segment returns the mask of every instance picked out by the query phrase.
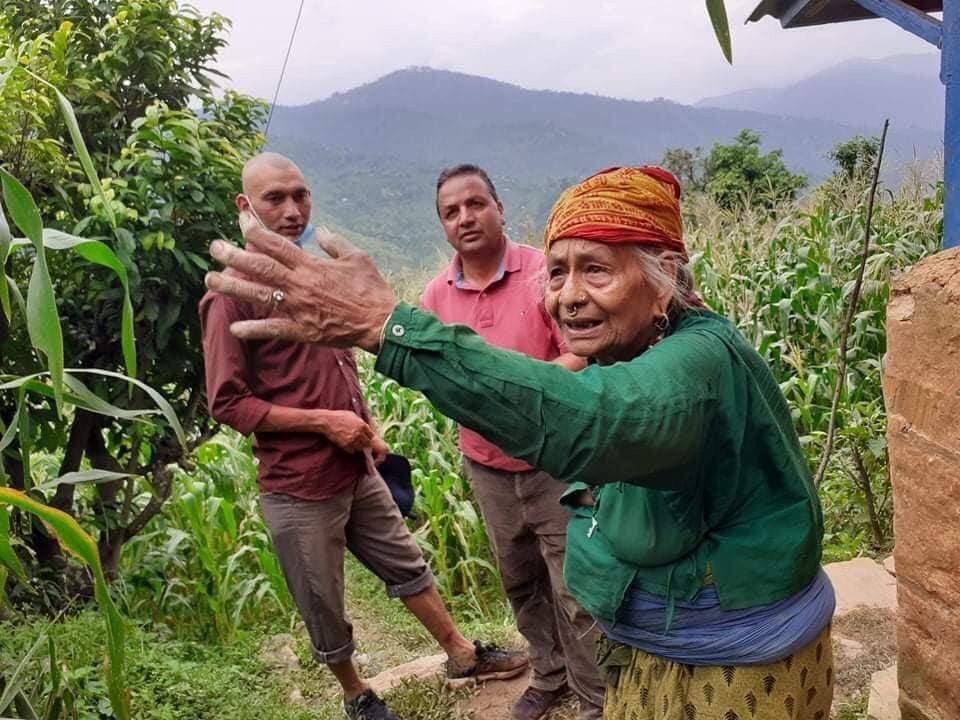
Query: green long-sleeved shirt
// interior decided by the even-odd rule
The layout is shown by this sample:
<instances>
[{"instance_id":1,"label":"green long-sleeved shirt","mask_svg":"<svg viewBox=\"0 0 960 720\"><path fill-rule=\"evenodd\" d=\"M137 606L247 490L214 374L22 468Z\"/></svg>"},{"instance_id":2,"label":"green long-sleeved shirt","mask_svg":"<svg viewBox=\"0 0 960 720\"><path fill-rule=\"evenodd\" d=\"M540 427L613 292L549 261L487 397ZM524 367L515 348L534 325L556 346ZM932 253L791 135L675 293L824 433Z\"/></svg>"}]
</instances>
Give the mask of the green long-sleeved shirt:
<instances>
[{"instance_id":1,"label":"green long-sleeved shirt","mask_svg":"<svg viewBox=\"0 0 960 720\"><path fill-rule=\"evenodd\" d=\"M593 487L596 503L592 509L576 508L568 528L565 577L572 594L592 615L612 621L629 584L667 597L692 598L710 569L723 607L730 609L767 604L791 595L811 581L819 566L823 516L785 401L765 363L729 322L708 311L689 312L671 335L631 361L590 367L578 373L488 345L466 326L444 325L430 314L401 303L390 318L376 369L423 393L445 414L488 438L508 453L578 488Z\"/></svg>"}]
</instances>

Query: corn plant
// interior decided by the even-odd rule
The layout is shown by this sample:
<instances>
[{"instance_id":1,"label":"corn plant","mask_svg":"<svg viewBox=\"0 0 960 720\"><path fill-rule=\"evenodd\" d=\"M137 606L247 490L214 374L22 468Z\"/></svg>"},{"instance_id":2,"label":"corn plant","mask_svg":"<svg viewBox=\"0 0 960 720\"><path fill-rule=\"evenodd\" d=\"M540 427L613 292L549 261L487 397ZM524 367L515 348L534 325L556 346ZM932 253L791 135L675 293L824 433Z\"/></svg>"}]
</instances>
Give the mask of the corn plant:
<instances>
[{"instance_id":1,"label":"corn plant","mask_svg":"<svg viewBox=\"0 0 960 720\"><path fill-rule=\"evenodd\" d=\"M470 487L462 472L456 424L441 414L420 394L401 387L397 383L374 372L371 357L364 355L359 362L362 382L373 417L377 420L381 434L393 451L405 455L413 467L413 481L416 492L415 512L417 516L414 533L436 576L441 591L448 600L465 596L469 607L482 614L489 610L489 599L498 596L500 585L482 519L475 504Z\"/></svg>"},{"instance_id":2,"label":"corn plant","mask_svg":"<svg viewBox=\"0 0 960 720\"><path fill-rule=\"evenodd\" d=\"M292 613L293 605L259 510L255 466L248 441L228 430L197 448L192 471L177 470L176 490L163 511L143 533L129 543L125 554L122 599L130 615L172 625L180 635L228 640L237 628L277 614Z\"/></svg>"},{"instance_id":3,"label":"corn plant","mask_svg":"<svg viewBox=\"0 0 960 720\"><path fill-rule=\"evenodd\" d=\"M864 185L831 180L800 205L782 206L769 213L752 210L723 211L705 198L696 199L687 209L688 241L694 251L694 268L701 292L711 306L734 321L767 360L788 401L811 467L818 465L828 423L833 389L838 381L838 340L854 279L865 222ZM915 183L885 194L886 201L877 208L860 306L848 338L848 366L844 377L838 417L837 452L832 459L821 491L826 511L828 556L835 541L840 555L858 552L868 531L871 545L880 548L889 544L891 529L885 433L886 423L882 392L882 360L886 349L884 321L891 277L940 247L942 235L942 191Z\"/></svg>"}]
</instances>

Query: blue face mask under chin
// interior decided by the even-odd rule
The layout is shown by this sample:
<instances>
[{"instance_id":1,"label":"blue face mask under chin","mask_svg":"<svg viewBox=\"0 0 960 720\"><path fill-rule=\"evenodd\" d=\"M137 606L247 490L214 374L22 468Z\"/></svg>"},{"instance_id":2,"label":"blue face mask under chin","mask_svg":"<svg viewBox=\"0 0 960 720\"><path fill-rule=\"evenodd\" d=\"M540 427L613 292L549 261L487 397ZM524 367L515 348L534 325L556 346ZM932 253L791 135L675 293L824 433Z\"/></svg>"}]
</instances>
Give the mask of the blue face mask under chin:
<instances>
[{"instance_id":1,"label":"blue face mask under chin","mask_svg":"<svg viewBox=\"0 0 960 720\"><path fill-rule=\"evenodd\" d=\"M295 242L299 247L304 248L306 244L307 244L313 240L316 230L315 226L311 223L308 223L304 230Z\"/></svg>"},{"instance_id":2,"label":"blue face mask under chin","mask_svg":"<svg viewBox=\"0 0 960 720\"><path fill-rule=\"evenodd\" d=\"M316 231L316 227L312 223L308 223L301 235L295 240L295 244L299 247L303 248L307 244L312 241ZM251 202L247 198L247 209L263 227L267 227L254 208Z\"/></svg>"}]
</instances>

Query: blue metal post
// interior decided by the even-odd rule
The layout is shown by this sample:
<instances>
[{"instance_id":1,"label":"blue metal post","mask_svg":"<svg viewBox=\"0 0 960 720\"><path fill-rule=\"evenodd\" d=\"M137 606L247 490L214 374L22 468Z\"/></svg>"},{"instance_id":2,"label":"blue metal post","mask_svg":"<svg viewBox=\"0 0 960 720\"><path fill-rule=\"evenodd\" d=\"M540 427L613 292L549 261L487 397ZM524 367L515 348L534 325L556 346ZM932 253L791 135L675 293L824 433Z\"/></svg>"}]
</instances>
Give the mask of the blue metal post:
<instances>
[{"instance_id":1,"label":"blue metal post","mask_svg":"<svg viewBox=\"0 0 960 720\"><path fill-rule=\"evenodd\" d=\"M945 127L944 136L944 191L945 195L944 232L944 249L960 246L960 2L956 0L946 0L943 4L943 31L941 61L941 78L946 87Z\"/></svg>"}]
</instances>

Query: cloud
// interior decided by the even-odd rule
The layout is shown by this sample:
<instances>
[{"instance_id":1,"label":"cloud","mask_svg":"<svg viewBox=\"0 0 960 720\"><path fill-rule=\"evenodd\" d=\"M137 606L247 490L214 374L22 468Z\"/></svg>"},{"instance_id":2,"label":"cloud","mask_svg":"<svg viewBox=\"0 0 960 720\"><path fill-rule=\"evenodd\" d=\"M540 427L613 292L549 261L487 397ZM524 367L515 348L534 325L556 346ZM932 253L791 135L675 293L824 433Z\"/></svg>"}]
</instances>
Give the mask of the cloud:
<instances>
[{"instance_id":1,"label":"cloud","mask_svg":"<svg viewBox=\"0 0 960 720\"><path fill-rule=\"evenodd\" d=\"M450 3L446 0L420 0L389 3L384 0L307 0L280 96L281 104L307 103L372 80L401 67L424 65L486 76L528 87L593 93L636 99L667 97L683 102L751 87L786 84L846 59L932 51L929 45L884 20L784 31L772 17L746 27L741 23L759 0L728 0L735 59L732 69L722 58L701 1L661 2L654 0L492 0L471 4ZM234 20L228 46L221 55L220 68L232 77L232 87L261 97L272 98L300 0L193 0L202 12L218 11Z\"/></svg>"}]
</instances>

